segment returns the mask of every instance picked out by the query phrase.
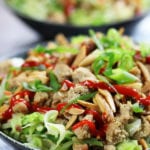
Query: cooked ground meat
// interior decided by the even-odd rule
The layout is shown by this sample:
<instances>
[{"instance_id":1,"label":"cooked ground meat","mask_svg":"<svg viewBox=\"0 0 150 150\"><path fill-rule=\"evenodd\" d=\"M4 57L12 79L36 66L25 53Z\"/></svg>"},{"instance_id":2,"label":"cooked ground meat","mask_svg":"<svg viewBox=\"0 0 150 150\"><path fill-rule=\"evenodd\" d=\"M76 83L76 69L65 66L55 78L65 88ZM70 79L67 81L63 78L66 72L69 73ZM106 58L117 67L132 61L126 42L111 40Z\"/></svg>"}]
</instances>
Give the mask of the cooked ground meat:
<instances>
[{"instance_id":1,"label":"cooked ground meat","mask_svg":"<svg viewBox=\"0 0 150 150\"><path fill-rule=\"evenodd\" d=\"M78 139L84 139L92 137L91 136L89 129L90 128L86 125L83 126L78 128L74 130L74 132Z\"/></svg>"},{"instance_id":2,"label":"cooked ground meat","mask_svg":"<svg viewBox=\"0 0 150 150\"><path fill-rule=\"evenodd\" d=\"M74 143L73 146L73 150L88 150L89 149L87 144L78 144Z\"/></svg>"},{"instance_id":3,"label":"cooked ground meat","mask_svg":"<svg viewBox=\"0 0 150 150\"><path fill-rule=\"evenodd\" d=\"M70 78L72 73L72 71L70 67L65 64L57 64L54 69L53 71L57 78L59 82L62 82L66 79Z\"/></svg>"},{"instance_id":4,"label":"cooked ground meat","mask_svg":"<svg viewBox=\"0 0 150 150\"><path fill-rule=\"evenodd\" d=\"M89 69L81 67L80 67L76 69L72 74L73 81L76 83L81 82L86 80L97 81L98 81L94 75Z\"/></svg>"},{"instance_id":5,"label":"cooked ground meat","mask_svg":"<svg viewBox=\"0 0 150 150\"><path fill-rule=\"evenodd\" d=\"M104 150L116 150L116 147L113 145L104 145Z\"/></svg>"},{"instance_id":6,"label":"cooked ground meat","mask_svg":"<svg viewBox=\"0 0 150 150\"><path fill-rule=\"evenodd\" d=\"M25 114L28 113L28 109L26 105L22 102L17 103L13 108L13 111L16 113L21 113Z\"/></svg>"},{"instance_id":7,"label":"cooked ground meat","mask_svg":"<svg viewBox=\"0 0 150 150\"><path fill-rule=\"evenodd\" d=\"M89 92L89 89L86 87L79 84L77 84L74 88L70 88L69 91L59 92L61 91L59 91L55 93L54 94L52 98L53 99L52 104L52 106L56 106L56 104L58 104L60 102L68 102L73 99L74 99L83 94L85 94Z\"/></svg>"},{"instance_id":8,"label":"cooked ground meat","mask_svg":"<svg viewBox=\"0 0 150 150\"><path fill-rule=\"evenodd\" d=\"M46 100L47 102L49 95L48 97L48 93L44 92L36 92L36 93L34 97L34 103L39 104L43 104Z\"/></svg>"},{"instance_id":9,"label":"cooked ground meat","mask_svg":"<svg viewBox=\"0 0 150 150\"><path fill-rule=\"evenodd\" d=\"M119 142L121 142L127 138L128 137L128 133L127 132L124 128L124 125L120 122L119 118L116 118L116 120L112 122L108 125L108 127L106 131L106 139L109 145L110 144L115 144Z\"/></svg>"},{"instance_id":10,"label":"cooked ground meat","mask_svg":"<svg viewBox=\"0 0 150 150\"><path fill-rule=\"evenodd\" d=\"M119 117L120 122L123 122L121 123L126 124L129 120L133 119L132 105L131 102L127 102L127 104L121 104L120 102L120 113L118 117Z\"/></svg>"},{"instance_id":11,"label":"cooked ground meat","mask_svg":"<svg viewBox=\"0 0 150 150\"><path fill-rule=\"evenodd\" d=\"M127 124L129 120L133 119L133 115L131 107L132 106L130 102L126 103L128 104L121 104L120 102L120 112L118 116L117 114L116 120L112 122L108 125L108 128L106 132L106 138L108 142L108 143L112 144L116 143L121 142L128 137L128 135L127 131L126 131L124 126L126 125L124 124Z\"/></svg>"},{"instance_id":12,"label":"cooked ground meat","mask_svg":"<svg viewBox=\"0 0 150 150\"><path fill-rule=\"evenodd\" d=\"M23 82L32 82L36 80L40 80L43 84L47 83L48 79L47 74L46 76L46 71L26 71L13 78L9 81L9 85L12 87L14 87L22 85Z\"/></svg>"}]
</instances>

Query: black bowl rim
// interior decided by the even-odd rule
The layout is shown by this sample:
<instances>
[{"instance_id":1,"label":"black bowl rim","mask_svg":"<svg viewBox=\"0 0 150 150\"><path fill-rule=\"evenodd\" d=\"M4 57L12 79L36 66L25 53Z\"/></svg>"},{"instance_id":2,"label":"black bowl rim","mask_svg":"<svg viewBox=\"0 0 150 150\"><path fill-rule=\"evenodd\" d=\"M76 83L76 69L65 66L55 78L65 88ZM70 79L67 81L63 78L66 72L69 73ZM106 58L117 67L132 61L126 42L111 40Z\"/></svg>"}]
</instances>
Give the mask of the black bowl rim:
<instances>
[{"instance_id":1,"label":"black bowl rim","mask_svg":"<svg viewBox=\"0 0 150 150\"><path fill-rule=\"evenodd\" d=\"M6 1L4 0L5 2L5 3L10 10L16 15L27 20L31 20L38 23L47 25L51 25L59 27L63 27L77 29L85 29L94 28L111 27L115 26L114 27L118 25L122 25L123 24L132 22L142 18L146 16L150 11L150 10L147 10L143 12L139 15L135 15L135 16L129 19L122 21L111 23L106 24L102 25L92 26L93 25L78 26L70 24L64 23L66 24L61 24L57 23L44 20L39 20L29 16L25 15L22 13L18 11L12 7L8 4L7 0Z\"/></svg>"},{"instance_id":2,"label":"black bowl rim","mask_svg":"<svg viewBox=\"0 0 150 150\"><path fill-rule=\"evenodd\" d=\"M9 144L11 142L13 144L18 144L16 145L24 148L27 150L37 150L35 147L35 149L28 146L27 145L20 142L16 140L4 133L5 132L0 131L0 137L6 141L8 140Z\"/></svg>"}]
</instances>

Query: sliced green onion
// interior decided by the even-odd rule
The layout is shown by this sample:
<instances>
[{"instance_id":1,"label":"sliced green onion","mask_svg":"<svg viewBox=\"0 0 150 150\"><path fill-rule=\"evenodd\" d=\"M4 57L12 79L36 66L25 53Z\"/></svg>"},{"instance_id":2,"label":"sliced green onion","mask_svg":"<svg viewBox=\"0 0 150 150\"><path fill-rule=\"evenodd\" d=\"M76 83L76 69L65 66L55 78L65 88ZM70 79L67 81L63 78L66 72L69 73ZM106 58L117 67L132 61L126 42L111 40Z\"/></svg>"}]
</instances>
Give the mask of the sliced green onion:
<instances>
[{"instance_id":1,"label":"sliced green onion","mask_svg":"<svg viewBox=\"0 0 150 150\"><path fill-rule=\"evenodd\" d=\"M77 36L73 36L71 39L71 43L74 44L79 44L83 42L83 41L88 37L84 35L81 35Z\"/></svg>"},{"instance_id":2,"label":"sliced green onion","mask_svg":"<svg viewBox=\"0 0 150 150\"><path fill-rule=\"evenodd\" d=\"M134 64L133 57L129 54L126 54L122 55L122 56L120 60L120 63L118 67L120 68L128 71L133 68Z\"/></svg>"},{"instance_id":3,"label":"sliced green onion","mask_svg":"<svg viewBox=\"0 0 150 150\"><path fill-rule=\"evenodd\" d=\"M96 37L96 33L92 30L89 30L89 33L93 40L97 46L99 50L104 50L103 46L100 42L100 40Z\"/></svg>"},{"instance_id":4,"label":"sliced green onion","mask_svg":"<svg viewBox=\"0 0 150 150\"><path fill-rule=\"evenodd\" d=\"M89 138L91 139L87 139L83 140L83 143L85 143L89 145L90 146L95 146L102 147L103 145L103 143L95 138Z\"/></svg>"},{"instance_id":5,"label":"sliced green onion","mask_svg":"<svg viewBox=\"0 0 150 150\"><path fill-rule=\"evenodd\" d=\"M61 110L61 113L65 111L71 104L74 104L78 102L78 100L82 100L86 101L92 98L96 95L97 92L94 92L90 93L84 94L74 99L70 100L68 104Z\"/></svg>"},{"instance_id":6,"label":"sliced green onion","mask_svg":"<svg viewBox=\"0 0 150 150\"><path fill-rule=\"evenodd\" d=\"M52 71L49 73L50 79L50 86L53 90L54 91L58 91L59 90L61 86L57 79L57 78L53 72Z\"/></svg>"},{"instance_id":7,"label":"sliced green onion","mask_svg":"<svg viewBox=\"0 0 150 150\"><path fill-rule=\"evenodd\" d=\"M94 62L92 65L92 68L95 74L98 75L100 71L101 67L102 69L105 63L104 60L101 59L101 57L98 57Z\"/></svg>"},{"instance_id":8,"label":"sliced green onion","mask_svg":"<svg viewBox=\"0 0 150 150\"><path fill-rule=\"evenodd\" d=\"M144 108L138 103L136 103L132 105L132 108L133 112L137 113L141 113L144 112Z\"/></svg>"},{"instance_id":9,"label":"sliced green onion","mask_svg":"<svg viewBox=\"0 0 150 150\"><path fill-rule=\"evenodd\" d=\"M23 83L23 87L28 90L34 92L46 92L53 91L52 87L49 87L43 84L42 83L40 80L35 80L35 81L30 83L24 82Z\"/></svg>"},{"instance_id":10,"label":"sliced green onion","mask_svg":"<svg viewBox=\"0 0 150 150\"><path fill-rule=\"evenodd\" d=\"M58 46L55 48L49 49L43 46L40 45L38 46L34 49L35 52L40 53L46 53L50 54L55 53L68 53L77 54L78 52L78 50L77 49L65 46Z\"/></svg>"},{"instance_id":11,"label":"sliced green onion","mask_svg":"<svg viewBox=\"0 0 150 150\"><path fill-rule=\"evenodd\" d=\"M118 68L119 69L113 69L112 71L112 75L109 75L108 77L113 80L117 82L119 84L131 83L139 80L138 79L138 78L130 73L122 69Z\"/></svg>"},{"instance_id":12,"label":"sliced green onion","mask_svg":"<svg viewBox=\"0 0 150 150\"><path fill-rule=\"evenodd\" d=\"M121 42L120 41L122 37L121 38L120 34L116 29L112 28L110 29L109 29L107 33L107 37L108 39L112 39L117 42Z\"/></svg>"}]
</instances>

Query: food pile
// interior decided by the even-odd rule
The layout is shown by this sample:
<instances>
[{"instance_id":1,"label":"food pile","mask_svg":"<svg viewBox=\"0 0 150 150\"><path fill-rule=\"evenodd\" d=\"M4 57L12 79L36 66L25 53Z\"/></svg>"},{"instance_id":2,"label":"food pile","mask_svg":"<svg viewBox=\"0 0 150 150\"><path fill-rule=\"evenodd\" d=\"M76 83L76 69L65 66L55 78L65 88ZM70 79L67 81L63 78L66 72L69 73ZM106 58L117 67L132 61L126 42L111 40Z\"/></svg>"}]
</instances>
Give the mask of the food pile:
<instances>
[{"instance_id":1,"label":"food pile","mask_svg":"<svg viewBox=\"0 0 150 150\"><path fill-rule=\"evenodd\" d=\"M10 5L18 11L30 17L32 17L39 20L46 20L51 22L63 24L67 23L78 26L91 25L95 26L118 22L131 19L135 17L136 16L140 15L148 9L150 5L150 1L148 0L31 0L21 0L23 1L17 0L7 0Z\"/></svg>"},{"instance_id":2,"label":"food pile","mask_svg":"<svg viewBox=\"0 0 150 150\"><path fill-rule=\"evenodd\" d=\"M0 130L6 134L30 147L43 150L95 150L128 150L144 150L150 146L150 49L146 44L137 45L128 37L123 35L123 30L110 29L106 35L89 30L90 36L75 36L68 40L62 35L57 35L55 42L49 42L47 46L39 45L28 52L28 56L24 59L18 58L14 58L0 63L0 80L1 84L0 89Z\"/></svg>"}]
</instances>

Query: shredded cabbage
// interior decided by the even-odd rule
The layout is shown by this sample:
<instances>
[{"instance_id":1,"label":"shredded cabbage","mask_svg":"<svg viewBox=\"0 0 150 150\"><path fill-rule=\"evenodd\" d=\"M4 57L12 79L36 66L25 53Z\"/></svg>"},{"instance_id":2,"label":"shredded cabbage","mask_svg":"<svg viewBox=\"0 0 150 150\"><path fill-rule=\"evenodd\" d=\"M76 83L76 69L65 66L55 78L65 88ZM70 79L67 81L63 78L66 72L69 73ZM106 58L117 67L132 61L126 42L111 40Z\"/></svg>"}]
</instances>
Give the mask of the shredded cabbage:
<instances>
[{"instance_id":1,"label":"shredded cabbage","mask_svg":"<svg viewBox=\"0 0 150 150\"><path fill-rule=\"evenodd\" d=\"M54 136L56 137L54 138L58 138L58 139L56 143L56 144L51 147L52 150L56 149L58 145L62 142L65 137L66 132L65 127L65 126L61 124L57 124L53 122L56 120L56 119L58 115L58 111L54 110L51 110L47 112L44 117L44 122L45 126L47 129L49 134L53 135Z\"/></svg>"},{"instance_id":2,"label":"shredded cabbage","mask_svg":"<svg viewBox=\"0 0 150 150\"><path fill-rule=\"evenodd\" d=\"M133 140L129 141L125 141L117 145L117 150L142 150L142 148L139 144L138 146L138 142L136 140Z\"/></svg>"},{"instance_id":3,"label":"shredded cabbage","mask_svg":"<svg viewBox=\"0 0 150 150\"><path fill-rule=\"evenodd\" d=\"M126 125L126 129L129 133L131 137L132 136L140 129L141 125L141 119L137 119L133 121L133 122Z\"/></svg>"}]
</instances>

